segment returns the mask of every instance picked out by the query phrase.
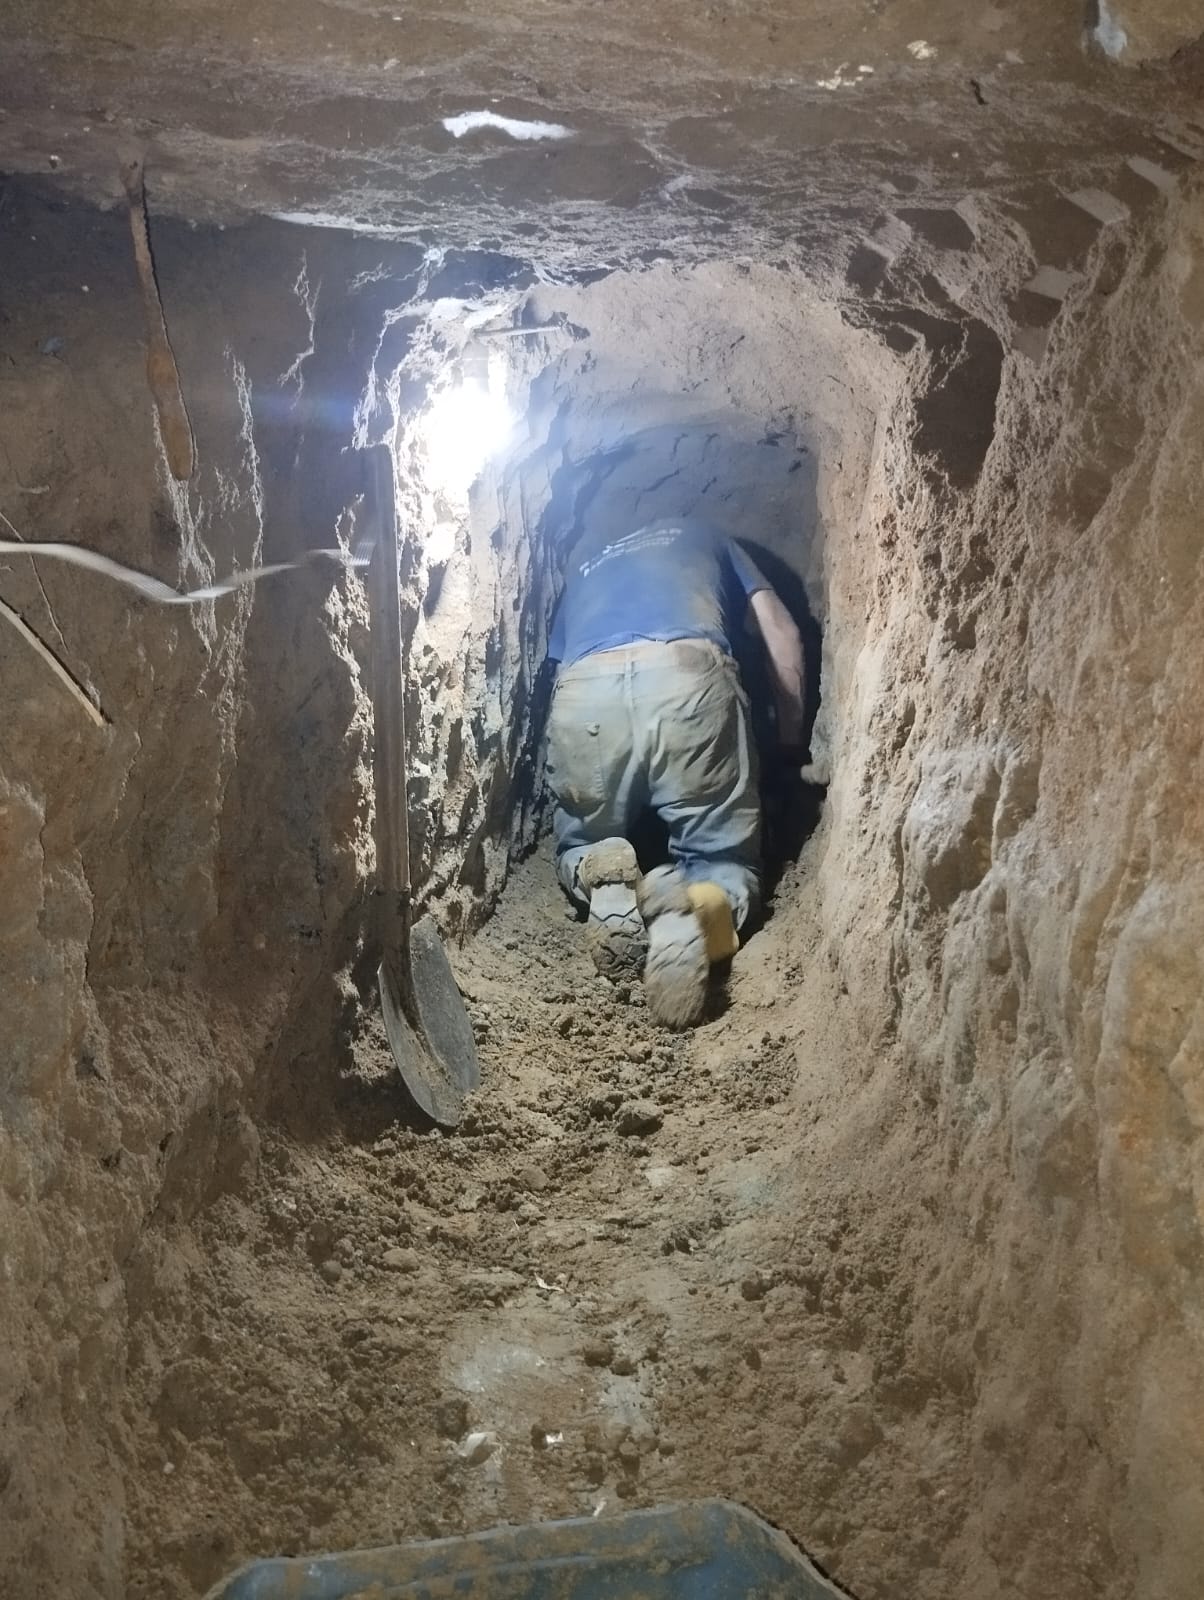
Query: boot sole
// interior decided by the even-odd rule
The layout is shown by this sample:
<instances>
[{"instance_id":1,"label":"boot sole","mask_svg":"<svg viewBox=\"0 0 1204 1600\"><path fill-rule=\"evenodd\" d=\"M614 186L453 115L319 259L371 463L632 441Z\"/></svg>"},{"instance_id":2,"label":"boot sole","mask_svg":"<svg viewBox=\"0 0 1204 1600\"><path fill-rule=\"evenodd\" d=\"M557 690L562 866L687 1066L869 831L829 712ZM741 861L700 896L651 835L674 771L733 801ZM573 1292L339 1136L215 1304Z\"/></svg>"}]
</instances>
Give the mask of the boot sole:
<instances>
[{"instance_id":1,"label":"boot sole","mask_svg":"<svg viewBox=\"0 0 1204 1600\"><path fill-rule=\"evenodd\" d=\"M654 1019L670 1029L681 1030L696 1025L702 1018L705 1011L710 965L707 957L705 937L701 925L693 913L666 912L650 925L644 976L645 995L648 1008Z\"/></svg>"},{"instance_id":2,"label":"boot sole","mask_svg":"<svg viewBox=\"0 0 1204 1600\"><path fill-rule=\"evenodd\" d=\"M622 884L605 884L594 890L591 896L586 939L597 972L611 980L638 978L644 966L648 950L648 936L638 908L634 887Z\"/></svg>"}]
</instances>

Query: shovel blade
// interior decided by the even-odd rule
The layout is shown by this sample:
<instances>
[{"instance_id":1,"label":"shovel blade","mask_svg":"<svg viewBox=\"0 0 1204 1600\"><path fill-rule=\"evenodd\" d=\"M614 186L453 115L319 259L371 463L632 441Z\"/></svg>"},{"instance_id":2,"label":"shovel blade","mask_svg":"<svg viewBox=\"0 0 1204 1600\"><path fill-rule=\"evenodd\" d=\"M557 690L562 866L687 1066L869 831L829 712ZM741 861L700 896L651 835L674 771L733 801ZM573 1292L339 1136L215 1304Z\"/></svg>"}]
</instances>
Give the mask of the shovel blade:
<instances>
[{"instance_id":1,"label":"shovel blade","mask_svg":"<svg viewBox=\"0 0 1204 1600\"><path fill-rule=\"evenodd\" d=\"M480 1066L472 1024L434 920L428 916L417 922L410 930L410 959L417 1019L431 1052L440 1063L445 1074L463 1096L480 1084Z\"/></svg>"},{"instance_id":2,"label":"shovel blade","mask_svg":"<svg viewBox=\"0 0 1204 1600\"><path fill-rule=\"evenodd\" d=\"M457 1126L462 1116L465 1096L480 1083L480 1067L471 1022L434 923L426 917L410 930L410 966L414 1021L407 1014L399 981L387 960L381 963L378 974L383 1020L394 1060L405 1087L417 1107L437 1125L449 1128Z\"/></svg>"}]
</instances>

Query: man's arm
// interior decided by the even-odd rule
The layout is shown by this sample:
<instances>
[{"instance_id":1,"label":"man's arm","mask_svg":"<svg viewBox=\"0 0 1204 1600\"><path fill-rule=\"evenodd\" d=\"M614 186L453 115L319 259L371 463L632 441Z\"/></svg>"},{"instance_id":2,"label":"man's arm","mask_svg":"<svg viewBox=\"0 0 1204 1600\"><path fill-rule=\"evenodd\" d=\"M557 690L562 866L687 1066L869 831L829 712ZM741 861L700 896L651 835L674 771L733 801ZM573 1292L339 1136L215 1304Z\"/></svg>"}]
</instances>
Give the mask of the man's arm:
<instances>
[{"instance_id":1,"label":"man's arm","mask_svg":"<svg viewBox=\"0 0 1204 1600\"><path fill-rule=\"evenodd\" d=\"M775 695L779 741L784 747L799 748L803 743L805 695L805 666L801 636L788 610L771 588L760 588L749 598L749 616L764 644Z\"/></svg>"}]
</instances>

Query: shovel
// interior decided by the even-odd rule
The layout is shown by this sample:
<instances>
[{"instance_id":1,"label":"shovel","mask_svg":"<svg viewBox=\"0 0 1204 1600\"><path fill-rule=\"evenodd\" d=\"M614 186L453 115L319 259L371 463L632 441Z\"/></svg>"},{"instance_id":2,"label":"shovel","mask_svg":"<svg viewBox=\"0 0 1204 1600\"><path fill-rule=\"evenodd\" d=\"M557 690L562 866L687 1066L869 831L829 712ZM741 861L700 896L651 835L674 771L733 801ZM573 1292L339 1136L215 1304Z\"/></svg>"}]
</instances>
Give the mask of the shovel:
<instances>
[{"instance_id":1,"label":"shovel","mask_svg":"<svg viewBox=\"0 0 1204 1600\"><path fill-rule=\"evenodd\" d=\"M392 456L386 446L377 446L366 452L368 510L375 542L369 573L373 673L378 927L381 953L378 980L384 1024L391 1052L408 1094L418 1109L439 1126L454 1127L460 1122L465 1096L480 1083L480 1070L472 1026L437 929L429 915L413 923L409 838L403 653L401 640L399 554Z\"/></svg>"}]
</instances>

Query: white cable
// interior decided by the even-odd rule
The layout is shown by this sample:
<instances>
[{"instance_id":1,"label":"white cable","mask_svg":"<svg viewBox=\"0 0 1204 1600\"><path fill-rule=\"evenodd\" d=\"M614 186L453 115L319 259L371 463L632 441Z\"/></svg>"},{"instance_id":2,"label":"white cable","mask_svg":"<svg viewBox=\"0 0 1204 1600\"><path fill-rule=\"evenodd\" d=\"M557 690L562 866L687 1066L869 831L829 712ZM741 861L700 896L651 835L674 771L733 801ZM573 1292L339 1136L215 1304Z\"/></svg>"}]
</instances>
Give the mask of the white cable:
<instances>
[{"instance_id":1,"label":"white cable","mask_svg":"<svg viewBox=\"0 0 1204 1600\"><path fill-rule=\"evenodd\" d=\"M361 550L352 553L343 549L312 550L293 560L237 572L219 582L186 592L182 592L151 576L123 565L85 546L67 543L37 543L0 540L0 553L52 558L101 573L136 591L151 600L161 604L190 605L212 600L258 581L262 578L302 567L318 560L330 560L342 565L357 567L368 565L369 556Z\"/></svg>"}]
</instances>

